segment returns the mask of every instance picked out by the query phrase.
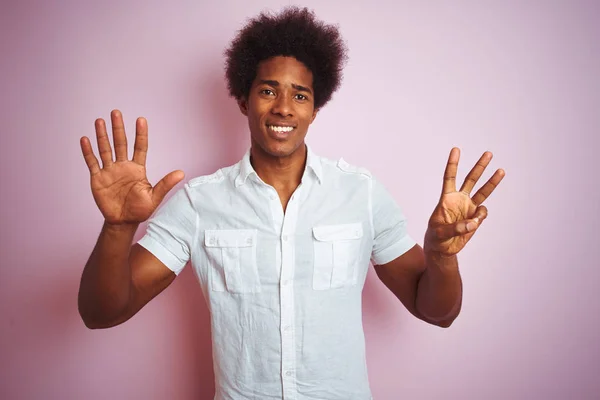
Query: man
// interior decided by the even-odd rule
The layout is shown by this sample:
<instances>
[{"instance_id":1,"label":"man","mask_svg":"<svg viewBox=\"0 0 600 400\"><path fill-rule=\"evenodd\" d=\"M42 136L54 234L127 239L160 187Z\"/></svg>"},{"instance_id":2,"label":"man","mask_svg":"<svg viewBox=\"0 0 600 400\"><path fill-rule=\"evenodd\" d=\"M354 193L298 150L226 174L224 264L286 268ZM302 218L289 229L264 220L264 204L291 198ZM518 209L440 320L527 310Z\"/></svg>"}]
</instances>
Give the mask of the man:
<instances>
[{"instance_id":1,"label":"man","mask_svg":"<svg viewBox=\"0 0 600 400\"><path fill-rule=\"evenodd\" d=\"M248 119L252 147L238 164L189 181L166 202L149 221L146 235L131 247L136 228L153 214L169 190L184 178L183 171L172 171L153 188L146 178L147 124L144 118L137 119L133 159L128 161L126 138L121 114L116 110L111 113L115 160L102 118L95 123L102 169L94 155L88 137L81 140L82 151L91 173L92 194L106 221L83 273L79 296L79 312L89 328L107 328L125 322L173 281L189 260L197 274L211 314L217 399L370 399L361 312L361 294L370 259L379 277L413 315L436 326L448 327L460 312L462 289L456 256L488 215L482 204L505 175L501 169L471 197L470 193L492 157L486 152L469 174L458 192L455 187L459 149L452 149L444 176L442 196L430 219L422 249L407 233L405 217L382 185L365 170L316 156L304 143L308 128L340 83L345 47L336 28L322 23L307 9L288 8L277 16L262 14L241 30L227 51L226 74L229 90Z\"/></svg>"}]
</instances>

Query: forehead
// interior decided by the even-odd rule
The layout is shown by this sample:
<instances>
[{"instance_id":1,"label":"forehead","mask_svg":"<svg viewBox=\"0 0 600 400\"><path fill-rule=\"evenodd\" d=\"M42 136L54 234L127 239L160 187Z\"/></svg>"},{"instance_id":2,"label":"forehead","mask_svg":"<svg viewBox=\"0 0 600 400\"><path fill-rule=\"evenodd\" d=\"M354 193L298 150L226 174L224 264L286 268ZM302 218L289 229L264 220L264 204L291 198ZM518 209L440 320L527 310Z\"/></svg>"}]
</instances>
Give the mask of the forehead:
<instances>
[{"instance_id":1,"label":"forehead","mask_svg":"<svg viewBox=\"0 0 600 400\"><path fill-rule=\"evenodd\" d=\"M283 84L294 84L311 87L312 89L313 79L313 74L305 65L293 57L280 56L270 58L259 63L257 70L256 80L275 80Z\"/></svg>"}]
</instances>

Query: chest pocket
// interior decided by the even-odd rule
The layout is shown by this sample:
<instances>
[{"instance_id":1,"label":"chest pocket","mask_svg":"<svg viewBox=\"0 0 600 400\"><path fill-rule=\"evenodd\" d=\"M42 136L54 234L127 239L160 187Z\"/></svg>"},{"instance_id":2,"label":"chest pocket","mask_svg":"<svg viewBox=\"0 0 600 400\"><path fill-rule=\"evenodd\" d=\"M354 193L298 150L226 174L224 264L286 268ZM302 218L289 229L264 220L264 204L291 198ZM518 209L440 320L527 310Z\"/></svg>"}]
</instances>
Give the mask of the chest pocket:
<instances>
[{"instance_id":1,"label":"chest pocket","mask_svg":"<svg viewBox=\"0 0 600 400\"><path fill-rule=\"evenodd\" d=\"M210 264L210 286L213 291L226 291L234 293L255 293L260 292L261 288L256 259L257 239L257 230L205 230L205 245Z\"/></svg>"},{"instance_id":2,"label":"chest pocket","mask_svg":"<svg viewBox=\"0 0 600 400\"><path fill-rule=\"evenodd\" d=\"M350 224L344 224L313 227L314 264L313 281L313 289L318 290L323 290L355 285L357 281L358 266L360 258L360 252L363 234L362 223L352 223Z\"/></svg>"}]
</instances>

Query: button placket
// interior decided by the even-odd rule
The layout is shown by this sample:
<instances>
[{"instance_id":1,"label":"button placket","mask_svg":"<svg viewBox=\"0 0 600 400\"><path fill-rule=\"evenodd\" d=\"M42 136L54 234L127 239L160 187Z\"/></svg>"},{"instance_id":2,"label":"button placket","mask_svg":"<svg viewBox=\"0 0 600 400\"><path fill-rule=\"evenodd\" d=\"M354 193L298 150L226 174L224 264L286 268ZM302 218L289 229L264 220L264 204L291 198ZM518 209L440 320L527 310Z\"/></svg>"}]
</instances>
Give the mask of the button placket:
<instances>
[{"instance_id":1,"label":"button placket","mask_svg":"<svg viewBox=\"0 0 600 400\"><path fill-rule=\"evenodd\" d=\"M284 216L283 209L279 200L279 198L273 187L269 187L269 191L271 192L268 196L269 201L268 201L271 211L275 232L281 232L283 223Z\"/></svg>"},{"instance_id":2,"label":"button placket","mask_svg":"<svg viewBox=\"0 0 600 400\"><path fill-rule=\"evenodd\" d=\"M289 240L286 241L282 240L282 267L280 293L281 315L281 321L282 331L281 335L282 345L282 363L283 381L284 399L296 399L296 388L294 372L295 366L295 340L292 327L294 323L295 314L294 311L294 286L291 284L292 280L294 265L294 256L293 241ZM287 229L287 220L284 224L284 229Z\"/></svg>"},{"instance_id":3,"label":"button placket","mask_svg":"<svg viewBox=\"0 0 600 400\"><path fill-rule=\"evenodd\" d=\"M293 328L295 316L293 276L294 276L295 263L294 240L293 236L296 226L298 203L290 202L283 218L283 222L281 232L281 262L280 301L281 312L280 316L282 355L282 378L284 399L297 399L297 389L295 380L296 356L295 336Z\"/></svg>"}]
</instances>

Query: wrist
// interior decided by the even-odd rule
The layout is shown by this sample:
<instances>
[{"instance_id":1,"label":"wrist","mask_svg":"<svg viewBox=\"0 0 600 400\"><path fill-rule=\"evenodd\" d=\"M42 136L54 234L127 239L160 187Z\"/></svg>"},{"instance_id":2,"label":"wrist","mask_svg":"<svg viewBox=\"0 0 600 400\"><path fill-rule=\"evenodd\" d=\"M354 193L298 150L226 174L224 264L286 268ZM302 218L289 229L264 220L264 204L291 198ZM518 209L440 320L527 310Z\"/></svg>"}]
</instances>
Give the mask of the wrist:
<instances>
[{"instance_id":1,"label":"wrist","mask_svg":"<svg viewBox=\"0 0 600 400\"><path fill-rule=\"evenodd\" d=\"M426 268L434 268L440 270L453 270L458 267L458 263L456 254L449 255L441 252L429 249L424 249L424 253L426 262Z\"/></svg>"},{"instance_id":2,"label":"wrist","mask_svg":"<svg viewBox=\"0 0 600 400\"><path fill-rule=\"evenodd\" d=\"M452 260L457 258L457 254L447 254L440 251L434 250L430 248L424 247L424 253L426 258L436 260Z\"/></svg>"},{"instance_id":3,"label":"wrist","mask_svg":"<svg viewBox=\"0 0 600 400\"><path fill-rule=\"evenodd\" d=\"M115 224L104 221L103 227L106 231L117 234L130 233L135 233L140 223L127 223Z\"/></svg>"}]
</instances>

